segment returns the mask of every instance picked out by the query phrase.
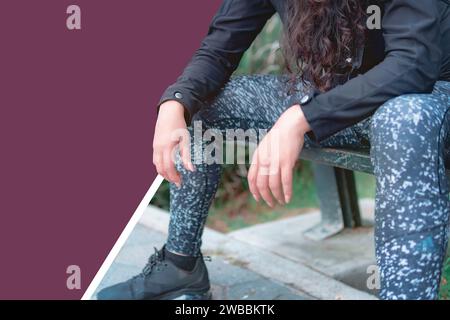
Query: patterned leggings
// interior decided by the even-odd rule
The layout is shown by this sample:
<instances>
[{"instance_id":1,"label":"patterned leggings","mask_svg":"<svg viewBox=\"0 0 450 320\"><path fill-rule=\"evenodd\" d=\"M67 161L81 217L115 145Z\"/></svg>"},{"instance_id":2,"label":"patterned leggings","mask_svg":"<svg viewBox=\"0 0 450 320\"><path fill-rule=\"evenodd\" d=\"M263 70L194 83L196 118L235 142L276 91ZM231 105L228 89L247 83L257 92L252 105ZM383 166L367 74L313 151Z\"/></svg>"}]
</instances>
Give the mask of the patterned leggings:
<instances>
[{"instance_id":1,"label":"patterned leggings","mask_svg":"<svg viewBox=\"0 0 450 320\"><path fill-rule=\"evenodd\" d=\"M409 94L392 99L380 107L373 116L339 132L321 142L320 147L369 147L376 178L375 238L377 262L380 270L382 299L437 299L441 273L449 232L449 187L445 174L445 164L450 162L450 117L447 112L450 108L450 82L438 82L432 94ZM288 98L285 76L253 75L232 78L217 97L195 116L194 121L201 121L203 129L212 128L222 130L229 129L270 128L283 112ZM171 200L170 205L171 217L167 247L170 251L190 255L200 254L201 238L210 205L214 197L220 178L220 164L197 164L195 173L186 171L178 161L177 168L182 173L183 183L180 189L171 184ZM305 144L316 144L306 136Z\"/></svg>"}]
</instances>

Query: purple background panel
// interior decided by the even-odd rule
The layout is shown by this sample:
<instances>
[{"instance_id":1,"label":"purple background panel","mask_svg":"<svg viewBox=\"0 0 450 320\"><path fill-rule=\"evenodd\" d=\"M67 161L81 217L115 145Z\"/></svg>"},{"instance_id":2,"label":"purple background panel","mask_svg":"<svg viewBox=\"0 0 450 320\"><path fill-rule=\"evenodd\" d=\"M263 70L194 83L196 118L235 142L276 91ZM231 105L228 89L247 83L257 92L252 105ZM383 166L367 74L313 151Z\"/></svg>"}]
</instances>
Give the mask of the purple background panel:
<instances>
[{"instance_id":1,"label":"purple background panel","mask_svg":"<svg viewBox=\"0 0 450 320\"><path fill-rule=\"evenodd\" d=\"M0 279L0 298L73 299L81 297L154 179L156 174L152 162L153 128L156 116L155 105L166 86L176 79L206 33L209 22L220 4L219 0L182 1L108 0L0 0L0 136L1 141L0 182L0 250L1 256ZM66 27L66 7L71 4L80 5L82 12L82 31L69 31ZM66 267L71 264L80 265L82 273L82 290L66 289Z\"/></svg>"}]
</instances>

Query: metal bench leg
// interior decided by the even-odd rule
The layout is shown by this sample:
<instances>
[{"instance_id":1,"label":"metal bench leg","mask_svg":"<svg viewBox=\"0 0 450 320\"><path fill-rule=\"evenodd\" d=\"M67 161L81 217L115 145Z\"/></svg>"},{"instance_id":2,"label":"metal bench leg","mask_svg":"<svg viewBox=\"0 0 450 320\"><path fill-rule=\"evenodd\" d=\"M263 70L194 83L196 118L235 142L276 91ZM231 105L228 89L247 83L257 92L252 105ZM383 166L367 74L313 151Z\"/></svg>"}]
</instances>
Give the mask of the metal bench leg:
<instances>
[{"instance_id":1,"label":"metal bench leg","mask_svg":"<svg viewBox=\"0 0 450 320\"><path fill-rule=\"evenodd\" d=\"M346 228L360 227L362 224L360 210L359 206L355 180L354 172L350 170L338 168L334 168L341 205L344 224Z\"/></svg>"},{"instance_id":2,"label":"metal bench leg","mask_svg":"<svg viewBox=\"0 0 450 320\"><path fill-rule=\"evenodd\" d=\"M354 176L352 171L313 163L314 177L321 210L321 222L304 233L305 236L314 240L322 240L332 236L340 232L346 227L350 228L362 225L361 221Z\"/></svg>"},{"instance_id":3,"label":"metal bench leg","mask_svg":"<svg viewBox=\"0 0 450 320\"><path fill-rule=\"evenodd\" d=\"M334 169L333 167L313 163L314 178L318 197L321 211L321 222L317 225L306 231L304 235L309 238L315 240L322 240L332 236L340 232L344 227L344 223L337 181Z\"/></svg>"}]
</instances>

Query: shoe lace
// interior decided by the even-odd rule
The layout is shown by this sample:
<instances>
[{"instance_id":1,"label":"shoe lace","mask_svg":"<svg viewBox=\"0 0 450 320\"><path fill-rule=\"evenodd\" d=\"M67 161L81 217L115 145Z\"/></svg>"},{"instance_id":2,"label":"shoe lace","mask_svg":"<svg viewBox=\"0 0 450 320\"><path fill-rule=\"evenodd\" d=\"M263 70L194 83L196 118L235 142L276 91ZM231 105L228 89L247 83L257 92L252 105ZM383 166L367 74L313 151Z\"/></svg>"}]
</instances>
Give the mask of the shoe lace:
<instances>
[{"instance_id":1,"label":"shoe lace","mask_svg":"<svg viewBox=\"0 0 450 320\"><path fill-rule=\"evenodd\" d=\"M144 277L150 275L154 269L159 271L162 263L165 267L168 264L164 262L165 260L164 253L164 249L159 250L156 248L154 248L154 254L151 255L148 260L141 273L134 277Z\"/></svg>"}]
</instances>

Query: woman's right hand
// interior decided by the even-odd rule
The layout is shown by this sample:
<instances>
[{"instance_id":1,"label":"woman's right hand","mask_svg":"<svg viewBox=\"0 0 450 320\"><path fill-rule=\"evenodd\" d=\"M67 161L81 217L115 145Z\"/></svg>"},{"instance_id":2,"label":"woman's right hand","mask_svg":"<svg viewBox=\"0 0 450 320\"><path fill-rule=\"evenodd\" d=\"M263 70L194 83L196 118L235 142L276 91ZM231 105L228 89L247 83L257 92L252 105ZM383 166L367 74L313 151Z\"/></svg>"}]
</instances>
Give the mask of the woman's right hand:
<instances>
[{"instance_id":1,"label":"woman's right hand","mask_svg":"<svg viewBox=\"0 0 450 320\"><path fill-rule=\"evenodd\" d=\"M187 170L191 171L195 170L191 161L190 144L190 137L184 116L184 106L175 100L170 100L163 103L160 107L156 124L153 145L153 162L156 167L158 173L166 179L180 187L182 182L181 177L175 166L175 151L179 148L183 165Z\"/></svg>"}]
</instances>

